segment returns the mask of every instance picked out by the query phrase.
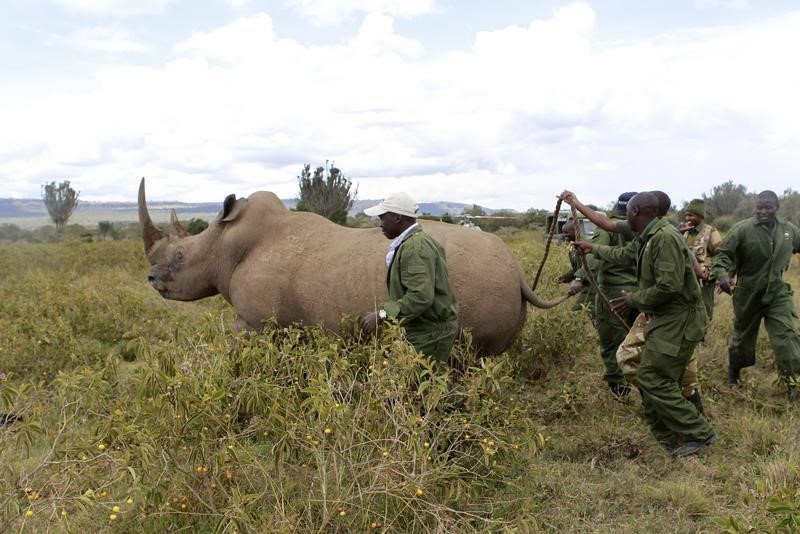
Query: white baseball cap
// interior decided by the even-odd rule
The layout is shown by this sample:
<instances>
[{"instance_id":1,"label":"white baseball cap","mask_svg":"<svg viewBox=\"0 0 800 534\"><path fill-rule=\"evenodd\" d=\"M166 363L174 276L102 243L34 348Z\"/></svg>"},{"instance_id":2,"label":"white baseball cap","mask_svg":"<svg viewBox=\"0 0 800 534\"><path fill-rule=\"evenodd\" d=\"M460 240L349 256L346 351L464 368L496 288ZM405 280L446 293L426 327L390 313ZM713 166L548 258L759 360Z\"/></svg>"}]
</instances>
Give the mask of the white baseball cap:
<instances>
[{"instance_id":1,"label":"white baseball cap","mask_svg":"<svg viewBox=\"0 0 800 534\"><path fill-rule=\"evenodd\" d=\"M401 192L391 194L382 200L378 205L365 209L364 213L369 216L379 216L389 212L414 218L417 218L418 205L408 194Z\"/></svg>"}]
</instances>

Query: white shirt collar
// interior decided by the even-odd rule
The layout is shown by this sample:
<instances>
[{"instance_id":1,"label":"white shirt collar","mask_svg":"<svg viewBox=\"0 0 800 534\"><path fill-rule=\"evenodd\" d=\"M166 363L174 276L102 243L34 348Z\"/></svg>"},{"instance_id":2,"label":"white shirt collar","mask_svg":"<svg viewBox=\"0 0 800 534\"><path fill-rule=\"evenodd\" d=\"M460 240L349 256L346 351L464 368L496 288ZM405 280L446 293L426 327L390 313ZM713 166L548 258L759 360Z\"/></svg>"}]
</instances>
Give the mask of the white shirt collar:
<instances>
[{"instance_id":1,"label":"white shirt collar","mask_svg":"<svg viewBox=\"0 0 800 534\"><path fill-rule=\"evenodd\" d=\"M391 265L394 256L397 249L402 243L404 239L420 224L416 222L404 231L390 243L388 251L386 255L386 261L387 267Z\"/></svg>"}]
</instances>

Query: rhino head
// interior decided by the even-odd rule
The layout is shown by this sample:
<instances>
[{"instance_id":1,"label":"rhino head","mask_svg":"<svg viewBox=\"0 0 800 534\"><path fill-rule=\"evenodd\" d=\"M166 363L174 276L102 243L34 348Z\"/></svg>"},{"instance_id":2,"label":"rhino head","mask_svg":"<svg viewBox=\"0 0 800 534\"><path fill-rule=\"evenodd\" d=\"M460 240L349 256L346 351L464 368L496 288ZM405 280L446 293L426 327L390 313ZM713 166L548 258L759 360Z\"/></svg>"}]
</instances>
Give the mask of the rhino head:
<instances>
[{"instance_id":1,"label":"rhino head","mask_svg":"<svg viewBox=\"0 0 800 534\"><path fill-rule=\"evenodd\" d=\"M196 235L190 235L181 224L174 209L171 213L171 224L168 232L159 229L152 221L147 208L145 193L145 182L143 177L139 186L138 202L139 218L146 256L151 265L148 275L148 281L162 297L173 300L186 301L196 300L217 294L219 290L220 267L215 259L215 244L224 228L224 224L232 220L236 200L234 194L225 199L225 207L217 220L213 221L206 230Z\"/></svg>"}]
</instances>

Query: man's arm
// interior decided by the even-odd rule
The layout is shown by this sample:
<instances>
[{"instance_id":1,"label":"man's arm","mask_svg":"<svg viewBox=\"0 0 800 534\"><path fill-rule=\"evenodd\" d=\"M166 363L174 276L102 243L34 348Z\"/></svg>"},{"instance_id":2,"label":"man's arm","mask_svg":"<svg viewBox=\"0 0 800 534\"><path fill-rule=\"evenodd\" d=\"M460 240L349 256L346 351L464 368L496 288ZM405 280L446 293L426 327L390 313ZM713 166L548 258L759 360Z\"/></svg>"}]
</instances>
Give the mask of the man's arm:
<instances>
[{"instance_id":1,"label":"man's arm","mask_svg":"<svg viewBox=\"0 0 800 534\"><path fill-rule=\"evenodd\" d=\"M738 228L734 227L728 233L720 245L715 252L712 270L714 276L718 282L720 289L726 293L731 294L733 289L729 273L734 271L736 267L736 251L739 245L740 237L740 232Z\"/></svg>"},{"instance_id":2,"label":"man's arm","mask_svg":"<svg viewBox=\"0 0 800 534\"><path fill-rule=\"evenodd\" d=\"M713 257L718 249L722 242L722 237L719 231L713 228L710 233L709 239L707 245L708 255Z\"/></svg>"},{"instance_id":3,"label":"man's arm","mask_svg":"<svg viewBox=\"0 0 800 534\"><path fill-rule=\"evenodd\" d=\"M681 294L684 281L685 263L686 259L678 242L671 238L660 235L655 235L651 238L650 245L653 255L652 260L655 283L650 287L627 294L626 300L631 307L647 312L654 310L663 304Z\"/></svg>"},{"instance_id":4,"label":"man's arm","mask_svg":"<svg viewBox=\"0 0 800 534\"><path fill-rule=\"evenodd\" d=\"M434 298L435 257L425 251L416 249L406 250L399 259L402 280L406 290L405 294L399 299L395 301L387 301L383 306L389 318L396 319L410 320L419 316L432 305Z\"/></svg>"},{"instance_id":5,"label":"man's arm","mask_svg":"<svg viewBox=\"0 0 800 534\"><path fill-rule=\"evenodd\" d=\"M598 259L619 265L635 265L637 261L638 242L634 241L630 241L623 246L609 246L603 245L597 246L593 246L591 251Z\"/></svg>"},{"instance_id":6,"label":"man's arm","mask_svg":"<svg viewBox=\"0 0 800 534\"><path fill-rule=\"evenodd\" d=\"M604 214L601 214L589 208L580 202L573 192L565 190L561 193L560 198L578 211L598 227L610 232L617 233L617 222L613 219Z\"/></svg>"}]
</instances>

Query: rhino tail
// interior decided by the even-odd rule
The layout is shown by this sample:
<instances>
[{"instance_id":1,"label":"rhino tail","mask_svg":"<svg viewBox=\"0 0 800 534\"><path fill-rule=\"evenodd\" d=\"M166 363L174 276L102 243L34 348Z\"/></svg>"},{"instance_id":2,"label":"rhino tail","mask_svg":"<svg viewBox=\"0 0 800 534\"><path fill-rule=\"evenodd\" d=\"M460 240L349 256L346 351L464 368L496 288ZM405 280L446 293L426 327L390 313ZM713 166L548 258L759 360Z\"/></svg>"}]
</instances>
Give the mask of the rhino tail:
<instances>
[{"instance_id":1,"label":"rhino tail","mask_svg":"<svg viewBox=\"0 0 800 534\"><path fill-rule=\"evenodd\" d=\"M560 304L569 298L571 295L566 294L553 300L547 301L543 300L536 295L533 291L526 283L522 282L521 285L521 291L524 299L535 307L543 309L550 309Z\"/></svg>"}]
</instances>

